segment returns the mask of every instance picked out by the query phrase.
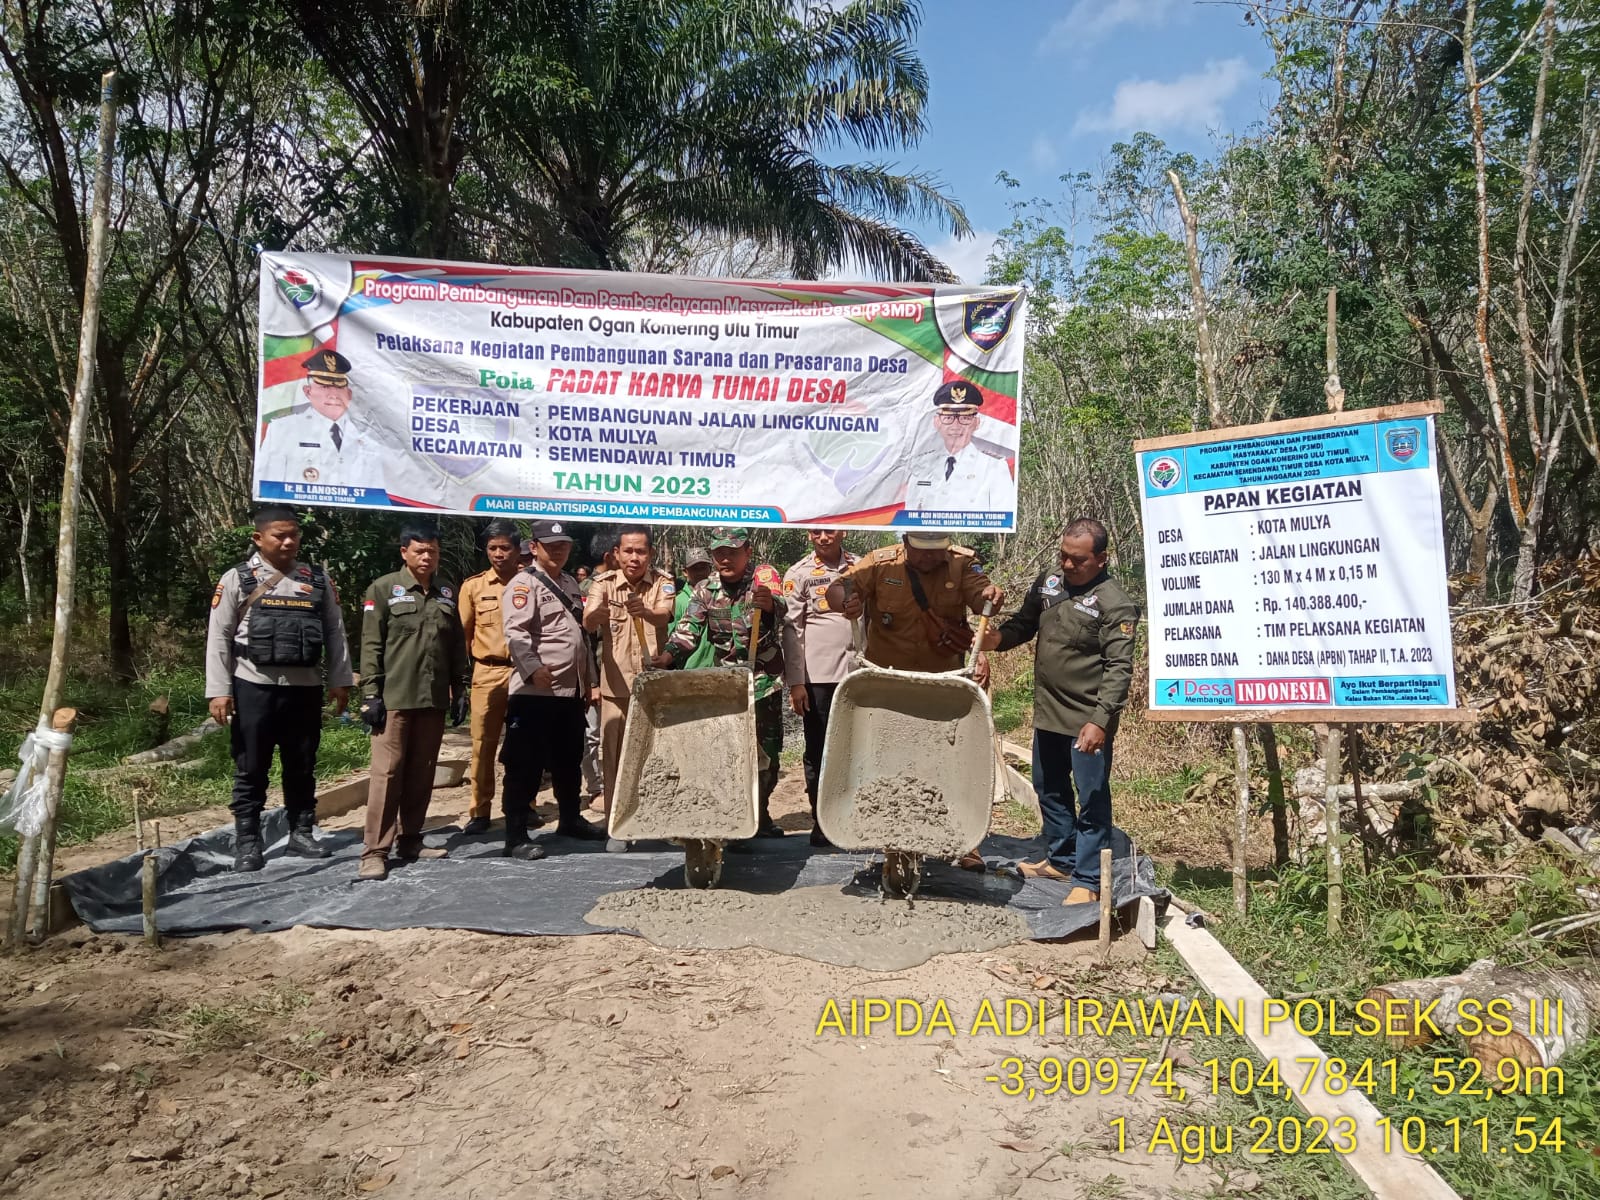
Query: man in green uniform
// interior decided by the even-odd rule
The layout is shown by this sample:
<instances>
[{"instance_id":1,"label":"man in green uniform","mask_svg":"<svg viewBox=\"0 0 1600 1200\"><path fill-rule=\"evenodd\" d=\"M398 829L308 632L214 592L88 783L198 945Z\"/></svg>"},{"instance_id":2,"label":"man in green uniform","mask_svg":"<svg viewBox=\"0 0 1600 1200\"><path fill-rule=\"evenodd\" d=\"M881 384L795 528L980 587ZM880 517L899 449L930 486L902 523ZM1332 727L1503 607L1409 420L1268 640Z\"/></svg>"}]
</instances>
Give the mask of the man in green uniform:
<instances>
[{"instance_id":1,"label":"man in green uniform","mask_svg":"<svg viewBox=\"0 0 1600 1200\"><path fill-rule=\"evenodd\" d=\"M1010 649L1037 637L1032 777L1042 816L1045 853L1041 860L1019 864L1024 874L1072 882L1065 905L1098 900L1100 851L1110 844L1112 825L1110 778L1113 739L1131 686L1137 606L1106 571L1108 535L1101 521L1081 516L1067 526L1060 541L1059 569L1043 573L1032 585L1020 610L986 635L983 649Z\"/></svg>"},{"instance_id":2,"label":"man in green uniform","mask_svg":"<svg viewBox=\"0 0 1600 1200\"><path fill-rule=\"evenodd\" d=\"M695 587L713 576L714 562L709 550L695 545L686 551L684 566L684 578L675 595L671 629L676 628L692 600ZM712 662L714 652L708 640L703 637L700 643L684 664L686 669L693 669L708 665Z\"/></svg>"},{"instance_id":3,"label":"man in green uniform","mask_svg":"<svg viewBox=\"0 0 1600 1200\"><path fill-rule=\"evenodd\" d=\"M447 850L424 847L420 830L426 817L447 712L458 726L466 715L470 664L453 588L435 581L440 554L438 531L430 525L407 524L399 535L403 569L379 578L368 588L363 601L360 716L373 735L363 854L358 878L380 880L386 877L391 846L403 862L446 857Z\"/></svg>"},{"instance_id":4,"label":"man in green uniform","mask_svg":"<svg viewBox=\"0 0 1600 1200\"><path fill-rule=\"evenodd\" d=\"M777 782L782 744L782 640L783 602L776 593L782 586L775 569L755 567L745 529L711 529L710 549L716 571L694 587L689 604L663 651L652 660L652 665L662 668L685 666L705 637L712 648L712 666L750 665L753 612L762 613L755 657L755 714L757 742L767 761L759 780L760 811L757 838L784 837L784 832L770 816L769 801Z\"/></svg>"}]
</instances>

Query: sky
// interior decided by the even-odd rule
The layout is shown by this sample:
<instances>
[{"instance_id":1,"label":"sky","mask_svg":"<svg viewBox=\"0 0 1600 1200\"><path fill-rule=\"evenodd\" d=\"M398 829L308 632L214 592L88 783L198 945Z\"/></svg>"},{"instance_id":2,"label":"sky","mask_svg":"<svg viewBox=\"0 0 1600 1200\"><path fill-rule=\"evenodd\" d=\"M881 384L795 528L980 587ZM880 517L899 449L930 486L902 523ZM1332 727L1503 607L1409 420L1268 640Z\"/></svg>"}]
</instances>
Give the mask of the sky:
<instances>
[{"instance_id":1,"label":"sky","mask_svg":"<svg viewBox=\"0 0 1600 1200\"><path fill-rule=\"evenodd\" d=\"M980 282L994 233L1010 222L1009 204L1019 198L1060 195L1060 174L1096 170L1109 146L1139 130L1152 131L1176 149L1208 155L1217 132L1241 132L1263 115L1271 90L1264 76L1272 61L1260 33L1244 24L1239 6L1190 0L924 0L924 19L918 46L930 77L929 133L898 165L935 173L963 205L978 237L957 242L940 229L916 229L966 282ZM1022 183L1014 192L995 181L1002 169Z\"/></svg>"}]
</instances>

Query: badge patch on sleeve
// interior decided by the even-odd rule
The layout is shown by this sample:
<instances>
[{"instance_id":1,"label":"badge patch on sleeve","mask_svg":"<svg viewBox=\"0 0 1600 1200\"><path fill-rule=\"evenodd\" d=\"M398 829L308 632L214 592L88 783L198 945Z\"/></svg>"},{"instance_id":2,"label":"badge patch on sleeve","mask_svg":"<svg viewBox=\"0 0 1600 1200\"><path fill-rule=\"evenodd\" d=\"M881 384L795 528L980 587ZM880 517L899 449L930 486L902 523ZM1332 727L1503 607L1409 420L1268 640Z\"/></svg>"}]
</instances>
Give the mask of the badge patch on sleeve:
<instances>
[{"instance_id":1,"label":"badge patch on sleeve","mask_svg":"<svg viewBox=\"0 0 1600 1200\"><path fill-rule=\"evenodd\" d=\"M677 590L674 583L664 583L662 586L662 594L667 597L675 596Z\"/></svg>"},{"instance_id":2,"label":"badge patch on sleeve","mask_svg":"<svg viewBox=\"0 0 1600 1200\"><path fill-rule=\"evenodd\" d=\"M784 594L790 594L794 593L796 589L796 585L793 579L784 580L783 588Z\"/></svg>"},{"instance_id":3,"label":"badge patch on sleeve","mask_svg":"<svg viewBox=\"0 0 1600 1200\"><path fill-rule=\"evenodd\" d=\"M212 608L218 607L221 601L223 593L223 584L219 581L214 591L210 604Z\"/></svg>"},{"instance_id":4,"label":"badge patch on sleeve","mask_svg":"<svg viewBox=\"0 0 1600 1200\"><path fill-rule=\"evenodd\" d=\"M1120 623L1119 628L1121 633L1125 635L1132 635L1134 631L1134 623L1130 621L1125 621Z\"/></svg>"},{"instance_id":5,"label":"badge patch on sleeve","mask_svg":"<svg viewBox=\"0 0 1600 1200\"><path fill-rule=\"evenodd\" d=\"M362 604L362 611L365 613L369 613L375 611L375 601L371 599L365 599Z\"/></svg>"}]
</instances>

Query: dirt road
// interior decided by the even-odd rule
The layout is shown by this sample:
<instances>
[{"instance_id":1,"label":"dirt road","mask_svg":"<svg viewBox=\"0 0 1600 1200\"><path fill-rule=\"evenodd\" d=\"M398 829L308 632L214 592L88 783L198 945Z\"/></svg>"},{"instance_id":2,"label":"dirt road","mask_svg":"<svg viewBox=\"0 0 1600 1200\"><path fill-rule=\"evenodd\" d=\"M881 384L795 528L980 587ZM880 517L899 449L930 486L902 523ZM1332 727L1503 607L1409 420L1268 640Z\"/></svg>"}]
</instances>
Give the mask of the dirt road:
<instances>
[{"instance_id":1,"label":"dirt road","mask_svg":"<svg viewBox=\"0 0 1600 1200\"><path fill-rule=\"evenodd\" d=\"M245 933L171 941L161 950L76 929L7 962L0 990L0 1192L41 1199L91 1194L107 1200L207 1197L662 1197L1032 1197L1204 1195L1223 1186L1214 1170L1116 1148L1109 1121L1126 1116L1131 1138L1163 1114L1197 1116L1155 1094L1014 1099L990 1081L1007 1055L1159 1055L1159 1045L967 1035L981 1002L1139 995L1187 985L1160 977L1131 936L1117 941L1110 962L1099 963L1091 940L943 956L891 975L755 950L678 950L619 935L512 939L452 931L355 932L300 929L272 936ZM957 1034L847 1036L817 1029L827 1002L900 997L947 1003ZM792 830L808 826L797 781L786 780L775 807ZM463 808L460 791L435 794L435 820Z\"/></svg>"}]
</instances>

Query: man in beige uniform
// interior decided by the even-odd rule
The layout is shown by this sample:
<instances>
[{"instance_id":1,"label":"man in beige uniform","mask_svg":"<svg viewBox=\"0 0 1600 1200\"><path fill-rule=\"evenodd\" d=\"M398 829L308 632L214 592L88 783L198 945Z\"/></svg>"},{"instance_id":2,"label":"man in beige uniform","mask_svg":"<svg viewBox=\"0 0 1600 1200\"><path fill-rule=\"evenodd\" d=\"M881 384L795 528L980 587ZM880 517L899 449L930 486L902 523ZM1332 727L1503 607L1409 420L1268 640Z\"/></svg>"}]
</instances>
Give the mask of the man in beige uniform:
<instances>
[{"instance_id":1,"label":"man in beige uniform","mask_svg":"<svg viewBox=\"0 0 1600 1200\"><path fill-rule=\"evenodd\" d=\"M641 526L622 530L614 552L618 566L593 577L584 614L584 629L600 635L600 724L602 768L607 817L613 794L633 679L664 646L673 613L675 586L669 574L653 567L654 546L651 531ZM611 838L606 847L615 853L626 849L626 844Z\"/></svg>"},{"instance_id":2,"label":"man in beige uniform","mask_svg":"<svg viewBox=\"0 0 1600 1200\"><path fill-rule=\"evenodd\" d=\"M834 691L851 668L852 631L850 621L828 603L827 589L857 562L859 557L844 550L842 530L810 530L807 535L813 550L789 568L782 583L785 598L784 653L785 677L792 710L801 717L805 744L803 763L804 778L813 820L810 842L816 848L831 846L816 821L817 791L825 737Z\"/></svg>"},{"instance_id":3,"label":"man in beige uniform","mask_svg":"<svg viewBox=\"0 0 1600 1200\"><path fill-rule=\"evenodd\" d=\"M506 858L533 859L544 858L544 848L528 839L528 815L545 771L549 771L559 813L556 834L582 840L604 840L605 833L581 817L581 768L592 663L582 624L583 609L576 581L563 570L572 548L572 538L561 521L533 522L534 564L514 578L503 595L502 618L513 664L502 762L506 765L503 796Z\"/></svg>"},{"instance_id":4,"label":"man in beige uniform","mask_svg":"<svg viewBox=\"0 0 1600 1200\"><path fill-rule=\"evenodd\" d=\"M472 755L471 780L471 806L462 832L473 836L489 830L495 792L495 763L504 726L512 664L503 629L501 615L503 590L519 571L520 536L513 522L495 519L484 530L484 547L491 566L462 583L458 600L458 610L469 653L473 663L470 716ZM532 828L542 823L536 814L529 817Z\"/></svg>"}]
</instances>

